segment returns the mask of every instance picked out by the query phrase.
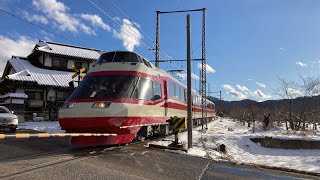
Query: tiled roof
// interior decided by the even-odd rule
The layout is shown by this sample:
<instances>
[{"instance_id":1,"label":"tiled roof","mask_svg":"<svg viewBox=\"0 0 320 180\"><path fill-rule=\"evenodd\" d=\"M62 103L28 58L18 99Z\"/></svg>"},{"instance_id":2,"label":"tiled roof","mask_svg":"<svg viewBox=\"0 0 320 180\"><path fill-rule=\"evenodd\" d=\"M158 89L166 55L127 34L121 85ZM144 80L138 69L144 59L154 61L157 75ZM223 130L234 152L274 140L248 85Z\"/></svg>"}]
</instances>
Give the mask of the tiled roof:
<instances>
[{"instance_id":1,"label":"tiled roof","mask_svg":"<svg viewBox=\"0 0 320 180\"><path fill-rule=\"evenodd\" d=\"M17 57L11 57L13 58L9 60L9 62L15 70L18 73L7 75L6 78L8 79L16 81L35 82L40 85L52 86L59 87L69 87L69 82L73 80L71 78L74 73L73 72L69 72L43 69L34 66L27 60L21 59ZM77 83L75 83L76 87Z\"/></svg>"},{"instance_id":2,"label":"tiled roof","mask_svg":"<svg viewBox=\"0 0 320 180\"><path fill-rule=\"evenodd\" d=\"M50 53L55 54L69 56L81 58L90 59L98 59L103 51L101 50L94 49L82 47L75 46L62 44L50 42L40 41L40 42L36 44L36 46L34 50Z\"/></svg>"}]
</instances>

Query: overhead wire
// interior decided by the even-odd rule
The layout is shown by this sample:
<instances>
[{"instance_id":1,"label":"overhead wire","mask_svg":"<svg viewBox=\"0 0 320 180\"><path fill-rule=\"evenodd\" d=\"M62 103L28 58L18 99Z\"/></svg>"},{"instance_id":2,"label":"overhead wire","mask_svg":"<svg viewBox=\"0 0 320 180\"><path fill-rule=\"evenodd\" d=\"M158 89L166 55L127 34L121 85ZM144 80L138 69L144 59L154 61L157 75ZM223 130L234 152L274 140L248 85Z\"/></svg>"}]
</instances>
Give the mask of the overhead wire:
<instances>
[{"instance_id":1,"label":"overhead wire","mask_svg":"<svg viewBox=\"0 0 320 180\"><path fill-rule=\"evenodd\" d=\"M90 0L86 0L89 2L99 10L105 15L121 27L122 25L113 18L107 13L96 4L92 1ZM142 40L141 39L142 44L147 47L151 49L153 49L153 48ZM130 35L134 37L134 38L138 38L127 29L125 29L129 34ZM175 68L171 63L170 63L173 68ZM126 23L125 25L127 26ZM170 56L169 53L168 55Z\"/></svg>"},{"instance_id":2,"label":"overhead wire","mask_svg":"<svg viewBox=\"0 0 320 180\"><path fill-rule=\"evenodd\" d=\"M133 25L134 23L134 27L135 26L144 34L153 42L154 45L154 40L146 33L138 26L137 26L135 22L133 22L131 18L123 11L120 9L122 8L120 8L111 0L109 1L124 15L127 19L128 17L128 19Z\"/></svg>"},{"instance_id":3,"label":"overhead wire","mask_svg":"<svg viewBox=\"0 0 320 180\"><path fill-rule=\"evenodd\" d=\"M7 11L0 8L0 11L7 14L12 16L22 21L24 21L24 22L34 26L47 32L57 36L63 39L71 42L81 46L85 46L73 40L71 40L71 39L59 34L48 29L38 25L22 18L19 16L13 13Z\"/></svg>"},{"instance_id":4,"label":"overhead wire","mask_svg":"<svg viewBox=\"0 0 320 180\"><path fill-rule=\"evenodd\" d=\"M137 26L135 22L133 22L131 18L123 11L111 0L110 1L123 15L127 18L128 18L129 21L138 29L151 40L154 45L154 40L146 33L138 26ZM169 54L166 50L160 47L159 47L160 46L156 44L156 46L158 46L159 49L164 51L167 55L169 58L170 56L172 60L177 63L175 58ZM172 62L170 61L164 61L167 62ZM130 26L129 28L131 29Z\"/></svg>"}]
</instances>

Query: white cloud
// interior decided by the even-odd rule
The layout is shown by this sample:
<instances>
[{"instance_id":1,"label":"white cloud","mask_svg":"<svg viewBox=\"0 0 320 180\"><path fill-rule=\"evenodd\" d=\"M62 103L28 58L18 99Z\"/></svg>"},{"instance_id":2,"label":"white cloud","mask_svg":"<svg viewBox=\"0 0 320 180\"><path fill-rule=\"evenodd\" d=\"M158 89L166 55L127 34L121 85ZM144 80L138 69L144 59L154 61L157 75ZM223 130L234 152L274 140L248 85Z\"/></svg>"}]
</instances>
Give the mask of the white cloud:
<instances>
[{"instance_id":1,"label":"white cloud","mask_svg":"<svg viewBox=\"0 0 320 180\"><path fill-rule=\"evenodd\" d=\"M47 18L52 19L57 24L59 29L63 31L67 30L73 32L78 32L78 29L81 29L84 33L89 34L95 34L94 30L82 23L75 17L67 12L70 8L66 6L61 2L59 2L56 0L33 0L32 3L38 10L45 14L46 14Z\"/></svg>"},{"instance_id":2,"label":"white cloud","mask_svg":"<svg viewBox=\"0 0 320 180\"><path fill-rule=\"evenodd\" d=\"M264 94L261 90L257 90L253 92L254 95L259 97L263 99L266 99L271 98L271 95Z\"/></svg>"},{"instance_id":3,"label":"white cloud","mask_svg":"<svg viewBox=\"0 0 320 180\"><path fill-rule=\"evenodd\" d=\"M187 79L187 74L184 72L180 73L176 73L178 77L182 79L183 80ZM191 78L197 80L201 79L198 77L200 76L195 75L197 74L191 73Z\"/></svg>"},{"instance_id":4,"label":"white cloud","mask_svg":"<svg viewBox=\"0 0 320 180\"><path fill-rule=\"evenodd\" d=\"M249 91L249 90L246 86L236 85L237 88L242 91Z\"/></svg>"},{"instance_id":5,"label":"white cloud","mask_svg":"<svg viewBox=\"0 0 320 180\"><path fill-rule=\"evenodd\" d=\"M300 62L296 62L296 64L302 67L307 67L307 64L303 63L299 61Z\"/></svg>"},{"instance_id":6,"label":"white cloud","mask_svg":"<svg viewBox=\"0 0 320 180\"><path fill-rule=\"evenodd\" d=\"M256 82L257 85L263 88L266 88L266 85L262 83Z\"/></svg>"},{"instance_id":7,"label":"white cloud","mask_svg":"<svg viewBox=\"0 0 320 180\"><path fill-rule=\"evenodd\" d=\"M115 30L113 32L114 37L118 38L118 39L122 40L123 44L123 45L127 50L132 51L135 49L133 48L140 46L140 42L142 38L140 31L136 28L134 26L131 22L131 21L127 19L123 19L122 22L119 32Z\"/></svg>"},{"instance_id":8,"label":"white cloud","mask_svg":"<svg viewBox=\"0 0 320 180\"><path fill-rule=\"evenodd\" d=\"M294 95L298 95L302 94L300 91L292 88L287 88L287 90L290 94Z\"/></svg>"},{"instance_id":9,"label":"white cloud","mask_svg":"<svg viewBox=\"0 0 320 180\"><path fill-rule=\"evenodd\" d=\"M280 47L279 50L281 51L285 51L285 48Z\"/></svg>"},{"instance_id":10,"label":"white cloud","mask_svg":"<svg viewBox=\"0 0 320 180\"><path fill-rule=\"evenodd\" d=\"M232 96L237 98L238 99L243 100L241 99L246 99L247 97L246 95L242 93L235 90L235 88L230 85L226 84L224 84L221 86L229 92L226 93Z\"/></svg>"},{"instance_id":11,"label":"white cloud","mask_svg":"<svg viewBox=\"0 0 320 180\"><path fill-rule=\"evenodd\" d=\"M246 95L241 93L242 92L234 91L229 91L228 94L237 98L241 100L243 99L247 99L247 96Z\"/></svg>"},{"instance_id":12,"label":"white cloud","mask_svg":"<svg viewBox=\"0 0 320 180\"><path fill-rule=\"evenodd\" d=\"M41 15L33 14L35 15L30 15L27 11L23 11L22 13L23 17L27 19L28 21L41 23L44 24L48 24L48 19Z\"/></svg>"},{"instance_id":13,"label":"white cloud","mask_svg":"<svg viewBox=\"0 0 320 180\"><path fill-rule=\"evenodd\" d=\"M110 31L111 31L111 27L107 24L105 24L100 16L92 14L82 14L79 16L85 20L90 21L93 26L99 27L105 30Z\"/></svg>"},{"instance_id":14,"label":"white cloud","mask_svg":"<svg viewBox=\"0 0 320 180\"><path fill-rule=\"evenodd\" d=\"M225 84L223 84L222 87L227 90L230 91L235 91L235 87L234 89L231 85Z\"/></svg>"},{"instance_id":15,"label":"white cloud","mask_svg":"<svg viewBox=\"0 0 320 180\"><path fill-rule=\"evenodd\" d=\"M0 75L2 75L2 73L5 67L5 65L8 59L11 58L12 55L19 56L26 56L30 54L34 46L37 41L28 37L22 36L18 37L15 41L15 39L11 39L7 37L0 35Z\"/></svg>"},{"instance_id":16,"label":"white cloud","mask_svg":"<svg viewBox=\"0 0 320 180\"><path fill-rule=\"evenodd\" d=\"M206 72L209 73L214 73L217 71L213 69L210 65L206 64ZM198 63L198 68L201 69L202 69L202 64L200 63Z\"/></svg>"}]
</instances>

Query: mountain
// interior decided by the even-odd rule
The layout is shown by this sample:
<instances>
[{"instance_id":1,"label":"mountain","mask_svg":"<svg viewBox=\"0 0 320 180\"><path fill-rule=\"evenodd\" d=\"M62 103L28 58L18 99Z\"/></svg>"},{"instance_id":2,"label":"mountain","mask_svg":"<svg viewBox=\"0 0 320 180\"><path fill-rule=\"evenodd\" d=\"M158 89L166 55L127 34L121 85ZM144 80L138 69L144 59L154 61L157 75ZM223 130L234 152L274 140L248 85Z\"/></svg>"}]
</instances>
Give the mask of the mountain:
<instances>
[{"instance_id":1,"label":"mountain","mask_svg":"<svg viewBox=\"0 0 320 180\"><path fill-rule=\"evenodd\" d=\"M246 107L250 104L254 104L258 107L264 109L268 109L272 110L281 108L286 105L289 101L288 99L270 100L265 101L261 102L253 101L255 100L246 99L239 101L226 101L222 100L220 103L220 100L216 98L210 96L206 97L216 105L216 109L219 110L222 103L222 108L227 115L229 111L237 107ZM316 109L320 108L320 96L315 96L311 97L306 97L305 99L309 106L308 108ZM293 108L297 108L302 105L304 101L304 97L297 97L299 98L292 99L292 102Z\"/></svg>"}]
</instances>

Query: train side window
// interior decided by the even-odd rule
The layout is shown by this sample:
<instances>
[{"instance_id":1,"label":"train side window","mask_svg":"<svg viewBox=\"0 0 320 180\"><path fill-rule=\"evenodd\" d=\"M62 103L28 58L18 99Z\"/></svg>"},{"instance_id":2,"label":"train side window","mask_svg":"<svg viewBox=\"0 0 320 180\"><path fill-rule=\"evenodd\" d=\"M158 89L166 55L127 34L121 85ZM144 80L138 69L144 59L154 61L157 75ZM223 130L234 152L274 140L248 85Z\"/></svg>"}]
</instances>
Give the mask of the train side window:
<instances>
[{"instance_id":1,"label":"train side window","mask_svg":"<svg viewBox=\"0 0 320 180\"><path fill-rule=\"evenodd\" d=\"M169 81L168 85L169 83L169 97L171 98L175 96L175 84L171 81Z\"/></svg>"},{"instance_id":2,"label":"train side window","mask_svg":"<svg viewBox=\"0 0 320 180\"><path fill-rule=\"evenodd\" d=\"M179 99L180 95L180 90L178 85L176 83L175 86L175 93L174 97L177 99Z\"/></svg>"},{"instance_id":3,"label":"train side window","mask_svg":"<svg viewBox=\"0 0 320 180\"><path fill-rule=\"evenodd\" d=\"M184 92L184 88L183 88L179 86L179 99L182 101L184 101L185 96L184 98L185 95Z\"/></svg>"},{"instance_id":4,"label":"train side window","mask_svg":"<svg viewBox=\"0 0 320 180\"><path fill-rule=\"evenodd\" d=\"M152 67L150 63L146 60L144 58L140 58L144 61L143 62L146 66L151 68Z\"/></svg>"},{"instance_id":5,"label":"train side window","mask_svg":"<svg viewBox=\"0 0 320 180\"><path fill-rule=\"evenodd\" d=\"M161 88L161 84L156 82L153 82L153 96L152 100L154 101L158 100L162 98Z\"/></svg>"},{"instance_id":6,"label":"train side window","mask_svg":"<svg viewBox=\"0 0 320 180\"><path fill-rule=\"evenodd\" d=\"M138 99L151 101L152 99L153 94L152 89L152 81L141 77L136 87L132 97L134 99Z\"/></svg>"}]
</instances>

